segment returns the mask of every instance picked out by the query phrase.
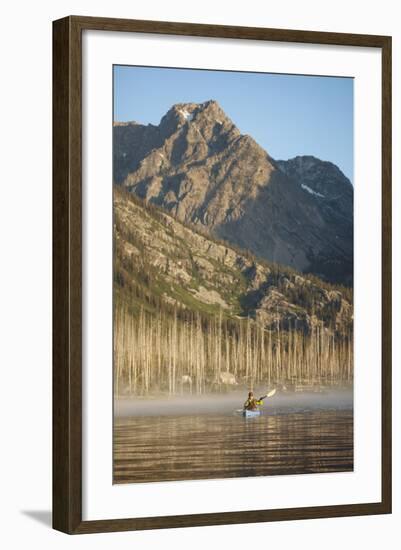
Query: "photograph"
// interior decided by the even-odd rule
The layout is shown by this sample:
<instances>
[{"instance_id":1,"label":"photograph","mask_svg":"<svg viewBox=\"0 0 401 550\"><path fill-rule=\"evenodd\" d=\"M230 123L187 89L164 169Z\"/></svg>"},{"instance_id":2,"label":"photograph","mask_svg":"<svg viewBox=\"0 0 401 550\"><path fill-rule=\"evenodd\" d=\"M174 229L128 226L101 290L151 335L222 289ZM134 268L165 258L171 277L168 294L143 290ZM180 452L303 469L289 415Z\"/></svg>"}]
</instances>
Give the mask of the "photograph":
<instances>
[{"instance_id":1,"label":"photograph","mask_svg":"<svg viewBox=\"0 0 401 550\"><path fill-rule=\"evenodd\" d=\"M113 484L123 484L346 472L354 471L354 311L353 307L354 235L354 79L349 77L287 74L185 68L114 65L112 118L113 146L113 178L109 204L113 211Z\"/></svg>"}]
</instances>

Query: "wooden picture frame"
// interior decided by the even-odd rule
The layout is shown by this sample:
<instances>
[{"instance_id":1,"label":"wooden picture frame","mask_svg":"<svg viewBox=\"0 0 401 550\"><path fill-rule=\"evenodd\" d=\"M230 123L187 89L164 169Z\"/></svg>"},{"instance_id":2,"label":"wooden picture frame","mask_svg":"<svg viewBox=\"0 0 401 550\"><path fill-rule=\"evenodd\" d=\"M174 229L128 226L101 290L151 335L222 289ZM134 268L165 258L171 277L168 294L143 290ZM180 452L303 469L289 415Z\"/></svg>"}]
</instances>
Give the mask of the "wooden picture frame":
<instances>
[{"instance_id":1,"label":"wooden picture frame","mask_svg":"<svg viewBox=\"0 0 401 550\"><path fill-rule=\"evenodd\" d=\"M209 25L71 16L53 22L53 528L71 534L275 521L391 513L391 37L381 36ZM382 496L379 502L298 508L197 514L190 515L82 521L82 186L82 133L82 34L83 30L100 30L114 32L143 33L272 41L306 44L341 45L380 49L382 58L382 343L382 448Z\"/></svg>"}]
</instances>

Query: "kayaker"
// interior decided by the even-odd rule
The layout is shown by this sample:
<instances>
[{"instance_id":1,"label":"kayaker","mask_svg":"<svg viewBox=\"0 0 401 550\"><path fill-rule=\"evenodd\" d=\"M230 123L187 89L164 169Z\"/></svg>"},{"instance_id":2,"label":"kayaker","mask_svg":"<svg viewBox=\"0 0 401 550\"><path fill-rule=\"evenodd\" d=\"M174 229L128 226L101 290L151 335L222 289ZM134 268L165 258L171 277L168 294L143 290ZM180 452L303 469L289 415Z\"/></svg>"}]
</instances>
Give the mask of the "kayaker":
<instances>
[{"instance_id":1,"label":"kayaker","mask_svg":"<svg viewBox=\"0 0 401 550\"><path fill-rule=\"evenodd\" d=\"M260 400L255 399L254 395L252 391L251 390L248 394L248 397L244 404L244 410L257 410L259 403L260 405Z\"/></svg>"}]
</instances>

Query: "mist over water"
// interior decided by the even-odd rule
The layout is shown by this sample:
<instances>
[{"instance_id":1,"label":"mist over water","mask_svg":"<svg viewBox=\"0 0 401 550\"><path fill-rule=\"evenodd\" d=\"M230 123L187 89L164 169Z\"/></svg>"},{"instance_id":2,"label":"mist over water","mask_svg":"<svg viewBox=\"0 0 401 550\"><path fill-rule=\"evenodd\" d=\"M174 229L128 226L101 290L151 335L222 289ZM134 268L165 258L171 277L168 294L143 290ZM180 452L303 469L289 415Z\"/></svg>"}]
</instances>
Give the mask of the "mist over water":
<instances>
[{"instance_id":1,"label":"mist over water","mask_svg":"<svg viewBox=\"0 0 401 550\"><path fill-rule=\"evenodd\" d=\"M247 391L237 390L227 393L195 395L181 395L172 397L134 398L115 399L114 406L114 413L116 417L147 416L169 416L214 414L229 415L241 408L247 397ZM322 411L351 410L353 406L353 388L339 390L329 390L317 393L311 392L277 392L272 398L265 398L261 413L268 415L289 414L313 411ZM265 388L258 388L253 392L257 398L267 393Z\"/></svg>"}]
</instances>

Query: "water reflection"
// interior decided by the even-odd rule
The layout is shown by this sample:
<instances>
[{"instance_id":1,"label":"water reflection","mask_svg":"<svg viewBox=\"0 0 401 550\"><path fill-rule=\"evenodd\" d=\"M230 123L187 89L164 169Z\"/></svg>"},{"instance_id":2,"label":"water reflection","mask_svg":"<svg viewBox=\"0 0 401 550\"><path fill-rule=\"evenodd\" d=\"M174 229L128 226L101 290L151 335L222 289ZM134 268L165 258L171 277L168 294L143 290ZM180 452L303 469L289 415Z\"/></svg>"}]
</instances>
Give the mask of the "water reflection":
<instances>
[{"instance_id":1,"label":"water reflection","mask_svg":"<svg viewBox=\"0 0 401 550\"><path fill-rule=\"evenodd\" d=\"M261 416L257 418L245 419L239 416L221 414L217 415L208 414L189 416L124 417L115 419L114 440L114 483L122 483L198 479L226 478L269 475L353 471L353 410L325 410Z\"/></svg>"}]
</instances>

